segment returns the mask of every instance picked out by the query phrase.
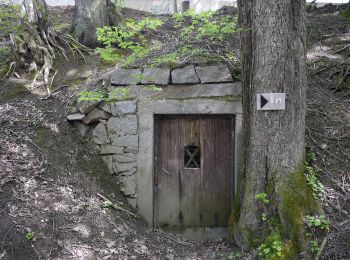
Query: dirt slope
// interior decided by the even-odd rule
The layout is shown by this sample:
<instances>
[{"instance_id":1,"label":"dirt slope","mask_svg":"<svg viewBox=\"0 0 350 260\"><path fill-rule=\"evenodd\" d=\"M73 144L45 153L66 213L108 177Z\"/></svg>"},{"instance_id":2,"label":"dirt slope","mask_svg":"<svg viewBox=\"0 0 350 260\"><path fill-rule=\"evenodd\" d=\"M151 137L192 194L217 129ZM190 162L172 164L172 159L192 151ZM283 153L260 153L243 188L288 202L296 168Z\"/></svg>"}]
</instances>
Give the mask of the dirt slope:
<instances>
[{"instance_id":1,"label":"dirt slope","mask_svg":"<svg viewBox=\"0 0 350 260\"><path fill-rule=\"evenodd\" d=\"M132 210L118 192L115 178L108 174L101 161L87 141L81 139L65 120L66 113L73 98L79 89L87 86L92 89L101 87L106 70L93 55L86 64L73 60L69 63L62 63L55 85L58 90L48 97L38 84L34 89L30 89L31 81L25 78L0 81L0 259L228 259L241 259L250 257L239 252L232 242L225 241L205 242L188 241L148 228L141 218L108 208L103 208L103 201L96 194L101 193L125 208ZM309 77L307 127L307 144L317 152L317 162L322 182L326 185L325 212L332 222L323 255L324 259L350 259L350 171L350 98L348 92L349 81L345 80L339 89L341 74L334 73L348 64L349 52L332 53L350 43L349 30L349 23L335 15L317 15L310 15L309 36L308 73ZM67 76L67 71L74 71Z\"/></svg>"}]
</instances>

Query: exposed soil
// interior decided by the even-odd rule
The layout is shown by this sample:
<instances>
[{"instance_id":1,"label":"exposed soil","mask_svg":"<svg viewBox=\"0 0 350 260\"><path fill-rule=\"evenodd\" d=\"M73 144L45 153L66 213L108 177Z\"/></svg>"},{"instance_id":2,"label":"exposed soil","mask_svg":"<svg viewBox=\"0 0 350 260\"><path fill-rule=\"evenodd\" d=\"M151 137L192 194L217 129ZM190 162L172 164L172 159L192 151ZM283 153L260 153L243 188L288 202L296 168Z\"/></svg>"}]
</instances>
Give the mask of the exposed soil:
<instances>
[{"instance_id":1,"label":"exposed soil","mask_svg":"<svg viewBox=\"0 0 350 260\"><path fill-rule=\"evenodd\" d=\"M240 252L232 241L216 241L206 242L190 241L149 228L140 217L132 217L126 213L109 208L103 208L103 202L96 193L102 194L126 209L133 211L118 190L116 178L110 175L89 141L82 138L66 121L66 114L77 92L85 88L94 89L103 87L110 69L100 63L98 58L93 55L87 57L87 64L77 57L71 57L71 62L63 61L56 67L60 68L54 83L55 92L48 96L42 86L38 83L32 89L30 76L19 79L13 78L0 81L0 259L183 259L251 259L250 255ZM308 73L309 77L307 123L307 143L317 154L317 164L326 192L324 203L325 212L332 224L322 256L325 259L350 259L350 83L346 77L341 81L342 73L334 73L347 65L349 58L349 49L334 53L350 43L350 23L335 14L320 15L312 13L309 18L309 34ZM72 16L72 9L55 8L58 21L64 21L61 15ZM135 16L143 15L138 12L134 12ZM68 30L68 23L64 29Z\"/></svg>"}]
</instances>

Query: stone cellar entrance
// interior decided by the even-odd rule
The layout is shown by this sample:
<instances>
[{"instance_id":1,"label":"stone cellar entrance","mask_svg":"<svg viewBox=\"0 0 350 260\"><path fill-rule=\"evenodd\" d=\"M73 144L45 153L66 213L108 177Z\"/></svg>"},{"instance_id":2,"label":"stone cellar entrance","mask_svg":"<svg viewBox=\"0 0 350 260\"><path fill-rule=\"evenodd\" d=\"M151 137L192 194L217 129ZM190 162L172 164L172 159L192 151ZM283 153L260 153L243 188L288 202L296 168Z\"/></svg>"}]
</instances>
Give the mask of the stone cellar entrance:
<instances>
[{"instance_id":1,"label":"stone cellar entrance","mask_svg":"<svg viewBox=\"0 0 350 260\"><path fill-rule=\"evenodd\" d=\"M155 120L155 132L154 149L155 153L154 162L154 226L170 228L219 227L226 227L230 216L232 200L234 193L234 134L235 128L234 116L226 115L156 115Z\"/></svg>"}]
</instances>

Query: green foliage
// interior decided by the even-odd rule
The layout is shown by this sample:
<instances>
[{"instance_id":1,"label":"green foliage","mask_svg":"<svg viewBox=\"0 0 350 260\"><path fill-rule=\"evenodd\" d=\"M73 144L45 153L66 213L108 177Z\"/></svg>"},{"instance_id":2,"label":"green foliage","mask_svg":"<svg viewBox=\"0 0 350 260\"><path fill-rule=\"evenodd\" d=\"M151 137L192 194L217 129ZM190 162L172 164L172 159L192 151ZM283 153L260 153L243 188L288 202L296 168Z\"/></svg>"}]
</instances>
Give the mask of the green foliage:
<instances>
[{"instance_id":1,"label":"green foliage","mask_svg":"<svg viewBox=\"0 0 350 260\"><path fill-rule=\"evenodd\" d=\"M21 7L19 5L5 4L4 1L0 0L0 38L8 38L11 33L15 33L19 31L20 27L20 11Z\"/></svg>"},{"instance_id":2,"label":"green foliage","mask_svg":"<svg viewBox=\"0 0 350 260\"><path fill-rule=\"evenodd\" d=\"M164 90L160 87L155 86L157 85L148 85L150 86L145 86L144 89L147 90L157 92L161 92Z\"/></svg>"},{"instance_id":3,"label":"green foliage","mask_svg":"<svg viewBox=\"0 0 350 260\"><path fill-rule=\"evenodd\" d=\"M219 42L224 40L224 38L240 31L237 26L233 16L228 15L219 18L215 16L215 12L210 11L197 14L194 10L191 9L183 13L175 13L173 16L174 21L177 23L174 27L183 27L181 30L181 37L187 40L195 40L199 41L204 39L208 39L213 42ZM185 23L189 21L189 25Z\"/></svg>"},{"instance_id":4,"label":"green foliage","mask_svg":"<svg viewBox=\"0 0 350 260\"><path fill-rule=\"evenodd\" d=\"M310 241L310 249L312 253L316 253L318 252L320 248L319 247L318 241L317 240L314 240Z\"/></svg>"},{"instance_id":5,"label":"green foliage","mask_svg":"<svg viewBox=\"0 0 350 260\"><path fill-rule=\"evenodd\" d=\"M32 241L35 237L36 236L36 232L34 231L30 231L32 232L27 232L25 236L26 239L30 241Z\"/></svg>"},{"instance_id":6,"label":"green foliage","mask_svg":"<svg viewBox=\"0 0 350 260\"><path fill-rule=\"evenodd\" d=\"M241 259L241 253L237 252L236 253L232 253L226 258L229 260Z\"/></svg>"},{"instance_id":7,"label":"green foliage","mask_svg":"<svg viewBox=\"0 0 350 260\"><path fill-rule=\"evenodd\" d=\"M102 203L101 207L102 205L102 208L111 208L113 204L110 200L106 200Z\"/></svg>"},{"instance_id":8,"label":"green foliage","mask_svg":"<svg viewBox=\"0 0 350 260\"><path fill-rule=\"evenodd\" d=\"M273 233L265 239L265 240L258 248L258 254L261 258L269 260L280 259L285 259L285 255L283 254L283 250L284 244L279 233Z\"/></svg>"},{"instance_id":9,"label":"green foliage","mask_svg":"<svg viewBox=\"0 0 350 260\"><path fill-rule=\"evenodd\" d=\"M116 49L110 46L106 46L105 48L97 48L97 52L99 53L102 60L107 63L111 63L118 62L122 60L122 56L118 53Z\"/></svg>"},{"instance_id":10,"label":"green foliage","mask_svg":"<svg viewBox=\"0 0 350 260\"><path fill-rule=\"evenodd\" d=\"M256 194L255 197L256 200L261 201L266 204L271 202L267 199L267 196L269 196L265 193L258 193L260 194Z\"/></svg>"},{"instance_id":11,"label":"green foliage","mask_svg":"<svg viewBox=\"0 0 350 260\"><path fill-rule=\"evenodd\" d=\"M115 55L115 53L112 46L116 45L121 49L129 51L130 55L130 59L126 62L131 63L141 57L143 57L147 55L149 51L147 47L148 42L146 38L142 33L143 30L155 30L163 24L163 21L159 19L144 18L143 20L137 21L133 19L126 19L124 23L119 26L110 27L106 26L102 28L97 28L97 37L98 41L105 45L105 48L99 48L99 52L102 59L107 62L119 62L121 59L120 55Z\"/></svg>"},{"instance_id":12,"label":"green foliage","mask_svg":"<svg viewBox=\"0 0 350 260\"><path fill-rule=\"evenodd\" d=\"M305 176L307 180L308 185L312 188L313 194L316 199L323 200L325 194L324 185L319 181L318 176L318 172L314 165L314 163L316 159L316 154L311 150L310 149L307 153L306 157L305 166Z\"/></svg>"},{"instance_id":13,"label":"green foliage","mask_svg":"<svg viewBox=\"0 0 350 260\"><path fill-rule=\"evenodd\" d=\"M345 18L346 20L350 20L350 7L347 7L341 14L341 16Z\"/></svg>"},{"instance_id":14,"label":"green foliage","mask_svg":"<svg viewBox=\"0 0 350 260\"><path fill-rule=\"evenodd\" d=\"M314 216L310 216L308 215L306 216L307 224L310 228L319 228L327 232L329 231L330 222L324 215Z\"/></svg>"},{"instance_id":15,"label":"green foliage","mask_svg":"<svg viewBox=\"0 0 350 260\"><path fill-rule=\"evenodd\" d=\"M128 95L129 89L122 87L112 89L110 93L103 91L83 91L78 93L77 98L78 96L78 101L103 101L107 102L120 101L128 99Z\"/></svg>"}]
</instances>

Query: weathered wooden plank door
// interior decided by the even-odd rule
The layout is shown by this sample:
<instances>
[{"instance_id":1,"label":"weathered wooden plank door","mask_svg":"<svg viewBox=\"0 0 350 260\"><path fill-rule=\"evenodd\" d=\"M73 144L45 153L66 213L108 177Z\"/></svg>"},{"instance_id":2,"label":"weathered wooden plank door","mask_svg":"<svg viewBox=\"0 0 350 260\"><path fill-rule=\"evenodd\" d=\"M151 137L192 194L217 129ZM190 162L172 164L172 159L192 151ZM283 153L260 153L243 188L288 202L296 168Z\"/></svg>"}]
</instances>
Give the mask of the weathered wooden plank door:
<instances>
[{"instance_id":1,"label":"weathered wooden plank door","mask_svg":"<svg viewBox=\"0 0 350 260\"><path fill-rule=\"evenodd\" d=\"M155 135L154 210L154 225L161 227L227 227L233 194L234 144L234 116L222 115L190 116L156 116L155 121Z\"/></svg>"}]
</instances>

